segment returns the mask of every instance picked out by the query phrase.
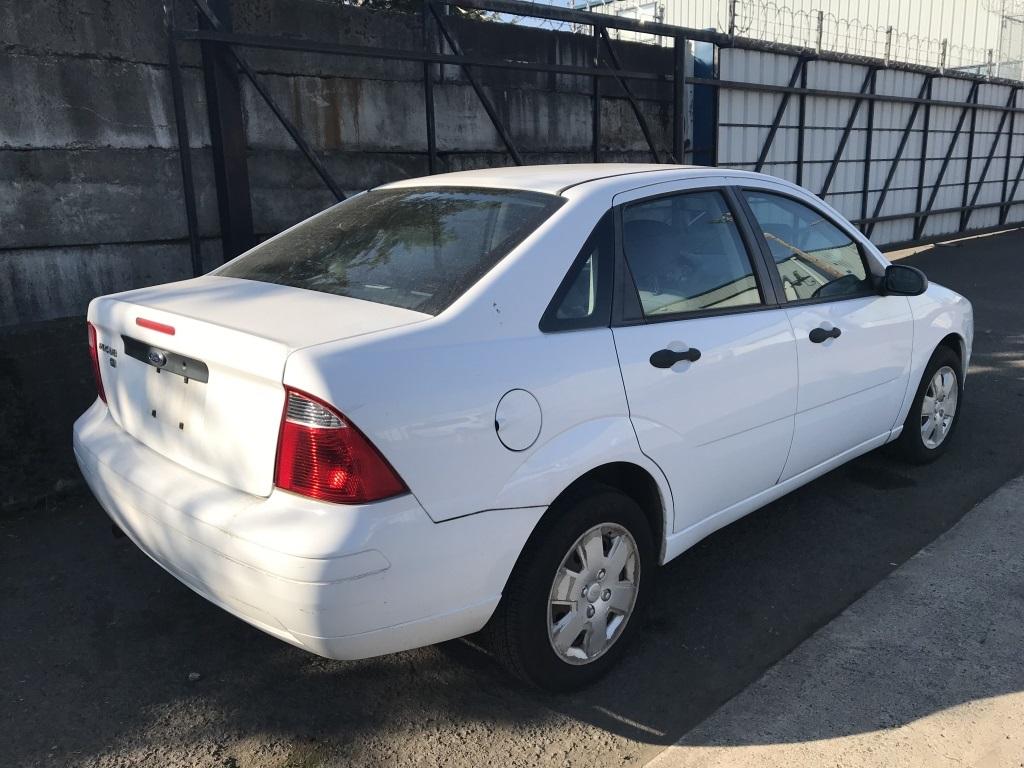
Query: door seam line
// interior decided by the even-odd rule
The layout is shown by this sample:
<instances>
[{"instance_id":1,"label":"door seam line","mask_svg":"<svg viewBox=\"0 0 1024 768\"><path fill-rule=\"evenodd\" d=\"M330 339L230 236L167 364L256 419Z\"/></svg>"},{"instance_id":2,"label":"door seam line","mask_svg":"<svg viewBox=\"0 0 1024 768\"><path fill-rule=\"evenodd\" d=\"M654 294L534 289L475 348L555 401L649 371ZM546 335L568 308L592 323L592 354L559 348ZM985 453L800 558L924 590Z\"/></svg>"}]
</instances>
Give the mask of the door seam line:
<instances>
[{"instance_id":1,"label":"door seam line","mask_svg":"<svg viewBox=\"0 0 1024 768\"><path fill-rule=\"evenodd\" d=\"M795 330L788 309L782 308L791 331L796 370L796 404L794 412L792 415L792 427L790 439L785 459L774 484L777 485L781 482L790 458L795 439L796 423L796 418L799 413L801 384L800 353Z\"/></svg>"},{"instance_id":2,"label":"door seam line","mask_svg":"<svg viewBox=\"0 0 1024 768\"><path fill-rule=\"evenodd\" d=\"M632 417L632 412L628 390L625 381L615 335L614 328L609 327L614 351L622 385L627 412L627 419L637 444L638 450L660 470L665 478L672 505L672 519L667 526L669 532L662 537L667 540L668 535L674 531L676 510L676 504L674 498L674 490L668 475L658 462L645 451L637 433Z\"/></svg>"}]
</instances>

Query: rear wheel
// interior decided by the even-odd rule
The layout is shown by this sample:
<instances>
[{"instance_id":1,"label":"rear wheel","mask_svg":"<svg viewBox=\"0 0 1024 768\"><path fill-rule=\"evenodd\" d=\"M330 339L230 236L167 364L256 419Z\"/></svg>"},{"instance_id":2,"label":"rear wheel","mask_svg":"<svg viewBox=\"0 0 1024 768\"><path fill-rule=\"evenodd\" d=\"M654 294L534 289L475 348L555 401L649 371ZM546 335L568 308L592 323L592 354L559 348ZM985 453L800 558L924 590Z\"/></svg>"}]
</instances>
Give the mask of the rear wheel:
<instances>
[{"instance_id":1,"label":"rear wheel","mask_svg":"<svg viewBox=\"0 0 1024 768\"><path fill-rule=\"evenodd\" d=\"M532 684L553 691L573 690L593 682L615 664L640 625L639 617L648 598L655 565L652 536L646 517L635 501L615 489L599 485L549 514L557 516L534 536L511 574L501 604L488 626L491 647L500 662L515 675Z\"/></svg>"},{"instance_id":2,"label":"rear wheel","mask_svg":"<svg viewBox=\"0 0 1024 768\"><path fill-rule=\"evenodd\" d=\"M933 461L946 451L959 420L962 402L962 368L959 356L946 346L937 348L926 368L902 431L898 444L902 454L910 462L921 464Z\"/></svg>"}]
</instances>

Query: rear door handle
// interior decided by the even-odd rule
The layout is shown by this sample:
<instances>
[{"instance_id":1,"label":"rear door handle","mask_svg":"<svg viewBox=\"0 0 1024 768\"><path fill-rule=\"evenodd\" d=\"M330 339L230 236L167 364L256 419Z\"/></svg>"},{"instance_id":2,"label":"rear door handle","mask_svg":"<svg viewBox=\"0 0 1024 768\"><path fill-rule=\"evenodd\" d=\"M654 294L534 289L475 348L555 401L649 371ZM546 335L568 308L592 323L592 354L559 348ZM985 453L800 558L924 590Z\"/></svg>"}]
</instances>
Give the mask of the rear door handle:
<instances>
[{"instance_id":1,"label":"rear door handle","mask_svg":"<svg viewBox=\"0 0 1024 768\"><path fill-rule=\"evenodd\" d=\"M676 363L682 361L696 362L701 356L700 350L694 348L690 348L682 351L677 351L665 348L654 352L650 357L650 362L653 367L664 369L670 368Z\"/></svg>"},{"instance_id":2,"label":"rear door handle","mask_svg":"<svg viewBox=\"0 0 1024 768\"><path fill-rule=\"evenodd\" d=\"M808 339L813 343L822 343L831 338L835 339L839 338L842 332L840 328L836 327L829 329L821 327L816 327L810 331Z\"/></svg>"}]
</instances>

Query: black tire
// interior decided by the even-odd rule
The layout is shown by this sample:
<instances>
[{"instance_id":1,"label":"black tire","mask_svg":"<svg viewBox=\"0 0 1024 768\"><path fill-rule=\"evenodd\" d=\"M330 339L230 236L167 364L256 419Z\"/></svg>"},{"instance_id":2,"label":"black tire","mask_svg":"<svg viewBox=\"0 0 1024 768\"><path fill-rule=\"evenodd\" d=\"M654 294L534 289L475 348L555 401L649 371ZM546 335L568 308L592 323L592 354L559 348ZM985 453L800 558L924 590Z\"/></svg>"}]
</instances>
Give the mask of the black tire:
<instances>
[{"instance_id":1,"label":"black tire","mask_svg":"<svg viewBox=\"0 0 1024 768\"><path fill-rule=\"evenodd\" d=\"M896 446L904 459L913 464L925 464L936 460L948 449L960 419L963 407L963 376L962 365L959 355L946 346L939 346L926 367ZM925 395L936 372L946 366L950 367L955 375L956 383L956 408L945 436L937 446L929 447L925 442L922 432L922 408L924 404Z\"/></svg>"},{"instance_id":2,"label":"black tire","mask_svg":"<svg viewBox=\"0 0 1024 768\"><path fill-rule=\"evenodd\" d=\"M597 680L617 662L640 627L642 615L652 593L656 563L652 533L647 519L635 501L614 488L596 485L551 509L524 549L509 579L500 604L485 631L486 640L498 661L513 675L530 684L550 691L561 692L579 689ZM549 598L555 576L567 554L580 537L593 528L604 523L626 529L635 543L639 562L634 606L616 638L603 653L589 662L571 663L558 655L549 639L548 624L551 613Z\"/></svg>"}]
</instances>

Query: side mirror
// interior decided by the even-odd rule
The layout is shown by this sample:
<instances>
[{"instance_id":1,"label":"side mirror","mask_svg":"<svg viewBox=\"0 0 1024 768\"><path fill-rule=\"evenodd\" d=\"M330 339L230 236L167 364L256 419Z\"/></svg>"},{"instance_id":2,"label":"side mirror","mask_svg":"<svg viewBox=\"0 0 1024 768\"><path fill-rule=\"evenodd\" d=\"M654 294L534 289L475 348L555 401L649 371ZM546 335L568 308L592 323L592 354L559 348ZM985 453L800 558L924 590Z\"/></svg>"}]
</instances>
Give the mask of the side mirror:
<instances>
[{"instance_id":1,"label":"side mirror","mask_svg":"<svg viewBox=\"0 0 1024 768\"><path fill-rule=\"evenodd\" d=\"M928 279L921 270L907 265L891 264L886 269L882 284L883 293L894 295L916 296L925 292L928 287Z\"/></svg>"}]
</instances>

